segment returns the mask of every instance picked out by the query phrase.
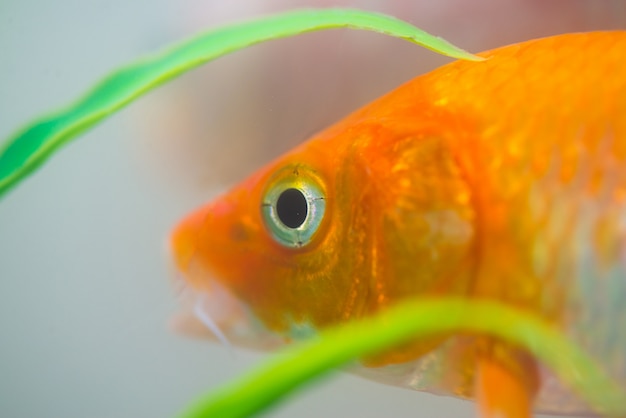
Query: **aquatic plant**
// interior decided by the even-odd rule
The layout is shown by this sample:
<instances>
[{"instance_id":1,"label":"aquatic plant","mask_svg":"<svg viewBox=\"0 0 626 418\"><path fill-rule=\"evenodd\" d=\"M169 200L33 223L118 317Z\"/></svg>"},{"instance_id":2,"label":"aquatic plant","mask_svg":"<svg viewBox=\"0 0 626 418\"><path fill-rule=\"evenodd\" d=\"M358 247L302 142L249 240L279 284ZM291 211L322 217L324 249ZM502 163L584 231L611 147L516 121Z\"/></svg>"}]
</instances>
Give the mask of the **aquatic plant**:
<instances>
[{"instance_id":1,"label":"aquatic plant","mask_svg":"<svg viewBox=\"0 0 626 418\"><path fill-rule=\"evenodd\" d=\"M95 85L85 96L66 108L35 121L23 128L7 140L0 152L0 196L4 195L7 191L40 166L61 146L147 92L195 67L239 49L261 42L295 35L317 30L345 27L375 31L405 39L451 57L473 60L481 59L450 44L442 39L426 33L400 20L380 14L341 9L306 10L287 13L212 30L197 35L154 56L143 58L114 72Z\"/></svg>"}]
</instances>

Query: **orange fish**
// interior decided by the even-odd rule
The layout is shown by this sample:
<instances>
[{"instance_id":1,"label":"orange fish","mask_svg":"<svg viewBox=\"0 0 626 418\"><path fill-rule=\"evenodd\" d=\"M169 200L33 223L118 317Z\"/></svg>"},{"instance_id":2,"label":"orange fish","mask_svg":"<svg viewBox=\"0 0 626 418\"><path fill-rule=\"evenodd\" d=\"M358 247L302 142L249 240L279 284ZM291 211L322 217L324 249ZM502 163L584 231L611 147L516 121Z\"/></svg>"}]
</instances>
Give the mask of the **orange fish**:
<instances>
[{"instance_id":1,"label":"orange fish","mask_svg":"<svg viewBox=\"0 0 626 418\"><path fill-rule=\"evenodd\" d=\"M190 215L177 226L171 239L177 267L198 299L196 314L236 344L267 348L306 337L325 327L370 315L410 296L455 296L494 299L543 317L588 353L612 378L626 385L626 31L563 35L521 43L483 53L484 62L457 61L415 79L351 115L270 164L221 197ZM358 373L386 383L477 400L482 417L527 417L534 411L567 414L590 413L589 407L524 350L486 336L448 335L431 340L414 342L362 360Z\"/></svg>"}]
</instances>

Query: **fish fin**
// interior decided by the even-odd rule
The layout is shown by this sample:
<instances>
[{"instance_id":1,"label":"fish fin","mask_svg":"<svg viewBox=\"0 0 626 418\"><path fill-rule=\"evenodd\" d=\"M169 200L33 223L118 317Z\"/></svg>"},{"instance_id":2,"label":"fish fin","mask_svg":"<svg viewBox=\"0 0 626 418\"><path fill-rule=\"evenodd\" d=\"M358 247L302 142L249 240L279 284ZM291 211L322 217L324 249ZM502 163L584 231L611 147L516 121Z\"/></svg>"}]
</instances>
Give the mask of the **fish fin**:
<instances>
[{"instance_id":1,"label":"fish fin","mask_svg":"<svg viewBox=\"0 0 626 418\"><path fill-rule=\"evenodd\" d=\"M177 333L189 337L213 340L217 342L217 338L193 312L184 311L176 314L168 321L168 328Z\"/></svg>"},{"instance_id":2,"label":"fish fin","mask_svg":"<svg viewBox=\"0 0 626 418\"><path fill-rule=\"evenodd\" d=\"M210 330L217 339L221 343L230 350L232 355L232 346L224 333L219 326L216 321L214 321L210 314L210 310L208 308L207 301L207 297L200 297L196 302L194 309L194 313L199 320L204 324L206 328Z\"/></svg>"},{"instance_id":3,"label":"fish fin","mask_svg":"<svg viewBox=\"0 0 626 418\"><path fill-rule=\"evenodd\" d=\"M534 397L537 391L538 383L536 368L533 360L526 354L517 352L513 356L516 361L504 361L494 356L481 357L478 361L478 373L476 379L476 397L478 410L480 418L528 418L532 416L532 408Z\"/></svg>"}]
</instances>

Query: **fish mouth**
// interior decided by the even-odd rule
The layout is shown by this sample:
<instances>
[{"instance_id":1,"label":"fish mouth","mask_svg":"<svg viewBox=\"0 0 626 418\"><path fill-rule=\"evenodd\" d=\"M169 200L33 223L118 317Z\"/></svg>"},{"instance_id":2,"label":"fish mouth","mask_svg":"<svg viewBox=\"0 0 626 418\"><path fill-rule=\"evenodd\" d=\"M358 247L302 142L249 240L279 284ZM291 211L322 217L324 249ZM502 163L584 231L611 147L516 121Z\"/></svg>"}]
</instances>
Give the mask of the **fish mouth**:
<instances>
[{"instance_id":1,"label":"fish mouth","mask_svg":"<svg viewBox=\"0 0 626 418\"><path fill-rule=\"evenodd\" d=\"M174 276L181 310L170 319L169 325L172 330L183 335L195 338L200 338L218 342L227 347L233 346L265 351L274 349L287 343L285 338L267 329L246 304L234 295L230 290L217 280L203 273L201 283L205 284L201 288L191 284L199 283L198 277L187 272L177 271Z\"/></svg>"},{"instance_id":2,"label":"fish mouth","mask_svg":"<svg viewBox=\"0 0 626 418\"><path fill-rule=\"evenodd\" d=\"M211 207L200 209L186 217L172 232L169 241L170 258L173 272L174 283L177 288L182 309L169 323L175 331L186 335L219 341L228 346L233 345L262 350L271 349L286 342L283 338L267 329L246 303L232 293L228 287L212 271L211 264L199 249L202 238L202 231L206 231ZM203 247L203 251L209 250Z\"/></svg>"}]
</instances>

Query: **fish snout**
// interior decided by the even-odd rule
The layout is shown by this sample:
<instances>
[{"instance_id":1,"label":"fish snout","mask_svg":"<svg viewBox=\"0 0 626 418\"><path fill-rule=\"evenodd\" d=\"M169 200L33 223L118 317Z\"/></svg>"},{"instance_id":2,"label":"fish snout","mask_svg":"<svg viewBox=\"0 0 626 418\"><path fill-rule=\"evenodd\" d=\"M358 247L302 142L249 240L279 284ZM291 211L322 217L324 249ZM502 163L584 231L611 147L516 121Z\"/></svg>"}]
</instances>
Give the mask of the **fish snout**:
<instances>
[{"instance_id":1,"label":"fish snout","mask_svg":"<svg viewBox=\"0 0 626 418\"><path fill-rule=\"evenodd\" d=\"M184 274L189 272L191 263L198 251L201 238L201 234L208 214L208 209L202 208L190 214L177 224L170 235L169 248L173 258L174 264L177 270Z\"/></svg>"}]
</instances>

